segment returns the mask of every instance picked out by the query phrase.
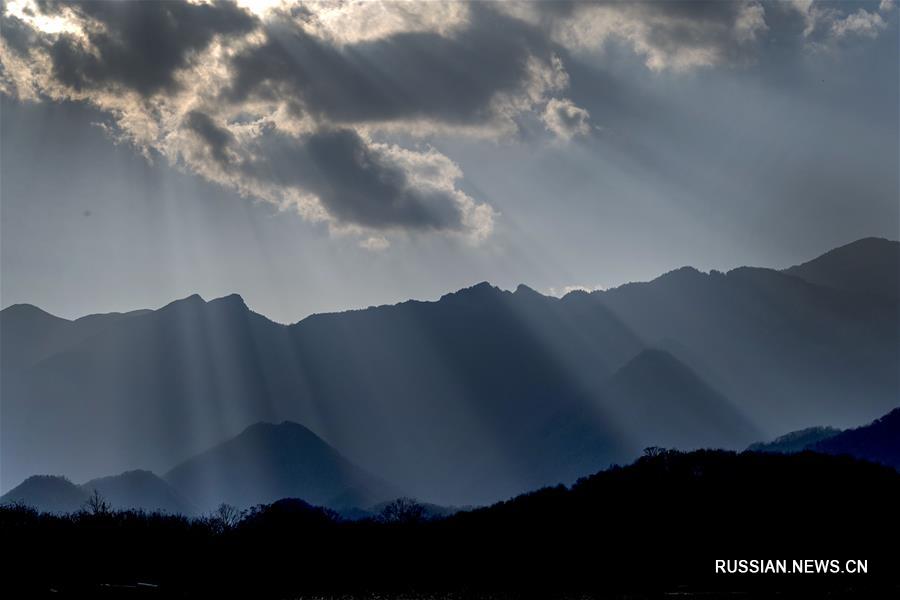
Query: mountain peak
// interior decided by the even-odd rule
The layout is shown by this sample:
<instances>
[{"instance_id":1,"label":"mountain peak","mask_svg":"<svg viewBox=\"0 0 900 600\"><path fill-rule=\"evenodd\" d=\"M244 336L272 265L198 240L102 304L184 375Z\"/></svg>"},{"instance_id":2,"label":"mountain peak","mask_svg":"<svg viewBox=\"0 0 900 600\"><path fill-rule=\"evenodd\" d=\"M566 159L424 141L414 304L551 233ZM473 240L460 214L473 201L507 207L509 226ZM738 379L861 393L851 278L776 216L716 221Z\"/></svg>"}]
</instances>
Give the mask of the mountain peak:
<instances>
[{"instance_id":1,"label":"mountain peak","mask_svg":"<svg viewBox=\"0 0 900 600\"><path fill-rule=\"evenodd\" d=\"M642 349L638 354L636 354L630 362L639 363L637 362L654 361L663 361L675 364L681 364L668 350L652 347Z\"/></svg>"},{"instance_id":2,"label":"mountain peak","mask_svg":"<svg viewBox=\"0 0 900 600\"><path fill-rule=\"evenodd\" d=\"M248 427L238 435L181 463L166 474L163 479L189 497L198 501L201 507L210 508L223 501L242 507L271 502L283 498L300 498L313 504L326 505L339 498L376 497L382 499L389 496L386 485L350 462L331 446L306 427L298 423L286 420L279 423L260 422Z\"/></svg>"},{"instance_id":3,"label":"mountain peak","mask_svg":"<svg viewBox=\"0 0 900 600\"><path fill-rule=\"evenodd\" d=\"M482 281L470 287L459 290L459 292L467 292L478 293L497 290L500 289L495 287L486 281Z\"/></svg>"},{"instance_id":4,"label":"mountain peak","mask_svg":"<svg viewBox=\"0 0 900 600\"><path fill-rule=\"evenodd\" d=\"M683 266L667 272L660 276L658 279L673 277L693 277L702 276L705 274L692 266Z\"/></svg>"},{"instance_id":5,"label":"mountain peak","mask_svg":"<svg viewBox=\"0 0 900 600\"><path fill-rule=\"evenodd\" d=\"M197 306L207 303L199 294L195 293L187 297L175 300L163 306L160 310L168 309L183 306Z\"/></svg>"},{"instance_id":6,"label":"mountain peak","mask_svg":"<svg viewBox=\"0 0 900 600\"><path fill-rule=\"evenodd\" d=\"M214 299L208 302L209 305L216 305L233 306L247 308L246 302L244 300L238 293L233 293L222 297Z\"/></svg>"},{"instance_id":7,"label":"mountain peak","mask_svg":"<svg viewBox=\"0 0 900 600\"><path fill-rule=\"evenodd\" d=\"M0 315L7 317L11 317L35 319L45 319L52 320L65 321L67 320L56 316L34 305L27 303L20 303L8 306L0 311Z\"/></svg>"},{"instance_id":8,"label":"mountain peak","mask_svg":"<svg viewBox=\"0 0 900 600\"><path fill-rule=\"evenodd\" d=\"M829 251L809 261L784 269L783 273L806 281L816 285L893 299L900 299L900 242L873 237L858 240Z\"/></svg>"},{"instance_id":9,"label":"mountain peak","mask_svg":"<svg viewBox=\"0 0 900 600\"><path fill-rule=\"evenodd\" d=\"M707 279L708 275L691 266L685 266L671 270L665 273L648 282L637 282L626 284L616 289L627 289L633 286L642 286L652 284L670 286L688 286L695 285Z\"/></svg>"},{"instance_id":10,"label":"mountain peak","mask_svg":"<svg viewBox=\"0 0 900 600\"><path fill-rule=\"evenodd\" d=\"M79 487L63 476L51 475L35 475L28 478L0 498L0 504L15 503L23 503L44 512L61 513L78 511L87 498L87 494Z\"/></svg>"},{"instance_id":11,"label":"mountain peak","mask_svg":"<svg viewBox=\"0 0 900 600\"><path fill-rule=\"evenodd\" d=\"M311 430L302 424L288 420L284 420L279 423L261 421L248 426L238 436L261 433L291 433L291 432L308 434L316 436Z\"/></svg>"},{"instance_id":12,"label":"mountain peak","mask_svg":"<svg viewBox=\"0 0 900 600\"><path fill-rule=\"evenodd\" d=\"M532 288L524 284L520 284L516 288L514 292L516 296L533 297L542 298L547 297Z\"/></svg>"},{"instance_id":13,"label":"mountain peak","mask_svg":"<svg viewBox=\"0 0 900 600\"><path fill-rule=\"evenodd\" d=\"M455 298L471 298L475 299L488 297L503 291L486 281L483 281L474 285L443 295L440 300Z\"/></svg>"}]
</instances>

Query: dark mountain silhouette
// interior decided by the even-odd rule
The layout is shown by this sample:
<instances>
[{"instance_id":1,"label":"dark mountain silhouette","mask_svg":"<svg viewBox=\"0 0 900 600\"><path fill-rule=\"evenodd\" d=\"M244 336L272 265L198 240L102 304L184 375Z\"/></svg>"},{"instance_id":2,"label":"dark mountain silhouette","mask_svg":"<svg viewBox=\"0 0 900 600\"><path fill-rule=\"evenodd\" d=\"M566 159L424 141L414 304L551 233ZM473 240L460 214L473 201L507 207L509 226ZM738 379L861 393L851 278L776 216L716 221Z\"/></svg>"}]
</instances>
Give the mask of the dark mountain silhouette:
<instances>
[{"instance_id":1,"label":"dark mountain silhouette","mask_svg":"<svg viewBox=\"0 0 900 600\"><path fill-rule=\"evenodd\" d=\"M143 466L158 472L232 437L254 422L300 421L361 468L399 485L409 495L443 504L485 503L631 459L641 446L661 437L683 447L718 444L736 447L777 432L822 421L843 427L873 419L895 405L900 382L900 301L872 294L820 285L774 270L744 268L708 275L686 267L648 282L592 293L575 292L557 300L523 286L510 293L482 283L430 302L415 301L336 314L313 315L291 326L277 324L249 310L238 295L208 302L195 295L154 311L89 319L77 335L58 345L48 333L45 345L17 357L5 344L28 346L26 320L20 307L4 309L0 382L0 482L5 490L32 473L61 472L81 480ZM74 322L37 317L48 330L71 330ZM642 356L649 348L664 348L674 360ZM6 340L7 321L13 328L25 333ZM679 385L696 393L678 393Z\"/></svg>"},{"instance_id":2,"label":"dark mountain silhouette","mask_svg":"<svg viewBox=\"0 0 900 600\"><path fill-rule=\"evenodd\" d=\"M655 450L629 466L612 468L565 486L536 490L488 507L441 517L422 518L422 507L410 501L394 502L381 518L347 521L333 512L294 498L256 507L243 515L226 514L190 520L172 516L125 512L81 514L71 519L37 514L21 507L0 507L0 533L6 546L17 550L5 557L3 587L15 597L41 597L50 587L62 597L130 596L283 598L290 597L504 597L525 598L626 597L867 598L894 598L900 581L898 545L884 542L900 537L900 472L865 461L806 452L786 455L750 452L698 451L689 453ZM728 560L737 570L737 557L764 560L775 545L790 574L733 574L716 572L717 560ZM866 573L843 574L825 570L858 559L866 560ZM800 575L794 570L795 560L812 572ZM807 566L803 557L823 557Z\"/></svg>"},{"instance_id":3,"label":"dark mountain silhouette","mask_svg":"<svg viewBox=\"0 0 900 600\"><path fill-rule=\"evenodd\" d=\"M418 518L425 520L430 520L444 518L465 510L471 510L473 507L451 507L427 503L421 503L409 498L398 497L394 499L378 503L365 508L351 508L338 511L341 517L349 520L380 519L385 520L385 513L390 513L397 504L407 503L415 505Z\"/></svg>"},{"instance_id":4,"label":"dark mountain silhouette","mask_svg":"<svg viewBox=\"0 0 900 600\"><path fill-rule=\"evenodd\" d=\"M767 443L757 442L746 448L750 451L780 453L792 453L807 451L838 455L846 455L900 469L900 407L868 424L843 431L832 427L813 427L789 433Z\"/></svg>"},{"instance_id":5,"label":"dark mountain silhouette","mask_svg":"<svg viewBox=\"0 0 900 600\"><path fill-rule=\"evenodd\" d=\"M355 466L304 426L289 421L278 424L260 423L249 427L238 436L178 465L164 476L166 481L208 510L223 502L242 507L273 502L282 498L300 498L313 504L336 507L366 506L382 500L400 495L397 490Z\"/></svg>"},{"instance_id":6,"label":"dark mountain silhouette","mask_svg":"<svg viewBox=\"0 0 900 600\"><path fill-rule=\"evenodd\" d=\"M900 298L900 242L877 238L865 238L832 250L817 258L802 264L785 269L784 273L800 278L811 283L843 290L863 293L896 299Z\"/></svg>"},{"instance_id":7,"label":"dark mountain silhouette","mask_svg":"<svg viewBox=\"0 0 900 600\"><path fill-rule=\"evenodd\" d=\"M142 509L148 511L163 511L173 514L191 515L198 513L198 507L158 476L147 470L133 470L118 475L99 478L89 481L80 486L88 495L95 490L115 509Z\"/></svg>"},{"instance_id":8,"label":"dark mountain silhouette","mask_svg":"<svg viewBox=\"0 0 900 600\"><path fill-rule=\"evenodd\" d=\"M89 494L63 476L36 475L30 477L7 493L0 497L0 504L17 503L33 507L41 511L55 513L66 513L80 510L89 498Z\"/></svg>"},{"instance_id":9,"label":"dark mountain silhouette","mask_svg":"<svg viewBox=\"0 0 900 600\"><path fill-rule=\"evenodd\" d=\"M840 429L824 426L816 426L788 433L778 437L770 442L756 442L747 447L747 451L778 453L794 453L806 450L816 443L841 433Z\"/></svg>"},{"instance_id":10,"label":"dark mountain silhouette","mask_svg":"<svg viewBox=\"0 0 900 600\"><path fill-rule=\"evenodd\" d=\"M898 408L867 425L845 431L810 445L809 449L818 452L839 455L847 455L900 469L900 408Z\"/></svg>"},{"instance_id":11,"label":"dark mountain silhouette","mask_svg":"<svg viewBox=\"0 0 900 600\"><path fill-rule=\"evenodd\" d=\"M140 509L148 511L160 510L173 514L190 515L198 513L197 508L159 477L148 471L135 470L112 476L95 479L81 485L76 485L63 476L35 475L30 477L0 498L0 503L18 502L42 511L58 513L74 512L83 509L91 494L96 490L111 508L119 510Z\"/></svg>"}]
</instances>

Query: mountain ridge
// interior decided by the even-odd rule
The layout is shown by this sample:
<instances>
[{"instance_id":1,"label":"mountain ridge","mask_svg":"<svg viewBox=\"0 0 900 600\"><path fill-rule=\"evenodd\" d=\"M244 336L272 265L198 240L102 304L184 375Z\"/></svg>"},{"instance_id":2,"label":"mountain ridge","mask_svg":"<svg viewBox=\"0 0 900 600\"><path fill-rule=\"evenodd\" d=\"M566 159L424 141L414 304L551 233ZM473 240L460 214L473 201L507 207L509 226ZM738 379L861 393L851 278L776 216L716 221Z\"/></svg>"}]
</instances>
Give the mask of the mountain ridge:
<instances>
[{"instance_id":1,"label":"mountain ridge","mask_svg":"<svg viewBox=\"0 0 900 600\"><path fill-rule=\"evenodd\" d=\"M19 337L2 334L2 485L5 490L33 472L62 472L83 480L142 466L158 472L236 435L251 423L291 421L303 423L357 465L424 500L457 505L488 502L632 458L653 429L628 413L619 429L615 419L638 389L611 395L608 382L645 349L664 349L693 375L706 403L668 393L666 380L686 381L663 362L652 362L643 377L654 382L642 400L650 414L665 414L671 402L684 411L665 434L678 445L721 443L734 447L826 417L833 425L846 426L875 418L894 404L898 388L898 300L817 285L772 269L751 268L705 274L687 267L652 280L598 292L549 297L521 285L510 293L484 282L431 301L412 301L346 312L314 314L292 325L280 325L251 310L237 294L207 301L195 294L152 311L104 319L102 315L80 326L77 343L56 344L56 334L47 336L34 364L24 366L16 343L31 344L24 326ZM731 432L717 442L704 431ZM64 334L78 321L61 323ZM4 323L17 312L3 310ZM707 419L706 431L693 425Z\"/></svg>"},{"instance_id":2,"label":"mountain ridge","mask_svg":"<svg viewBox=\"0 0 900 600\"><path fill-rule=\"evenodd\" d=\"M412 298L393 303L352 308L341 311L316 312L289 323L282 323L260 313L255 313L275 324L286 326L293 326L310 317L316 316L342 314L403 305L409 303L436 303L448 296L486 288L503 293L514 294L521 291L553 300L561 300L571 295L599 295L628 286L651 284L670 277L677 277L684 274L704 276L726 275L743 270L751 270L776 271L815 284L816 282L801 275L801 268L814 263L835 253L853 249L858 245L876 243L900 252L900 241L877 237L866 237L840 246L802 263L781 269L767 267L739 266L723 271L715 269L708 272L704 272L690 265L674 268L648 280L626 282L606 289L589 291L578 289L572 290L560 297L542 293L525 283L518 283L513 290L505 290L484 280L441 295L437 300L430 300ZM156 309L142 308L102 313L91 313L75 318L60 317L33 304L25 302L12 304L0 309L0 313L25 309L29 309L60 320L72 323L93 317L134 315L157 311L175 304L186 301L193 302L197 301L207 304L224 300L236 300L248 307L241 293L231 292L224 295L205 300L199 293L193 293L183 298L175 299Z\"/></svg>"},{"instance_id":3,"label":"mountain ridge","mask_svg":"<svg viewBox=\"0 0 900 600\"><path fill-rule=\"evenodd\" d=\"M300 498L309 503L337 508L362 507L402 495L399 491L357 467L305 426L285 419L279 423L258 422L249 426L236 436L183 461L164 474L161 478L208 510L223 502L245 508L286 498Z\"/></svg>"}]
</instances>

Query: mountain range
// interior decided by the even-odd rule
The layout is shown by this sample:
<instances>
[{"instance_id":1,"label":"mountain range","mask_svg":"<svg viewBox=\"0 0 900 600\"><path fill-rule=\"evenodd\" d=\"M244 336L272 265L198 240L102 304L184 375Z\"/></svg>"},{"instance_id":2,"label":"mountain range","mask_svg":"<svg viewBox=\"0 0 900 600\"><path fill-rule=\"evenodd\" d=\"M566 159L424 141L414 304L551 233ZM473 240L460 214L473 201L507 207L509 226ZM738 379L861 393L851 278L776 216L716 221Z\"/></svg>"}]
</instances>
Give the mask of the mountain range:
<instances>
[{"instance_id":1,"label":"mountain range","mask_svg":"<svg viewBox=\"0 0 900 600\"><path fill-rule=\"evenodd\" d=\"M784 435L769 443L755 443L747 448L752 451L787 453L806 451L836 455L846 455L900 469L900 407L868 424L843 431L828 427L813 427Z\"/></svg>"},{"instance_id":2,"label":"mountain range","mask_svg":"<svg viewBox=\"0 0 900 600\"><path fill-rule=\"evenodd\" d=\"M50 513L67 513L86 508L90 496L96 490L113 510L139 509L191 516L211 513L222 501L240 509L276 504L287 499L301 500L304 506L324 506L336 509L342 518L353 520L377 517L391 499L402 497L402 491L378 479L352 464L308 429L298 423L284 422L280 424L259 423L249 427L238 436L185 461L160 478L151 472L138 470L95 479L79 486L62 476L33 475L0 498L0 504L19 503ZM801 452L846 456L888 466L900 471L900 407L868 424L844 431L830 427L813 427L783 435L770 442L758 442L750 445L746 451L773 454L795 454ZM461 509L430 504L418 504L430 518L448 516ZM652 358L667 361L664 354Z\"/></svg>"},{"instance_id":3,"label":"mountain range","mask_svg":"<svg viewBox=\"0 0 900 600\"><path fill-rule=\"evenodd\" d=\"M280 424L258 423L250 426L237 436L184 461L160 477L149 471L136 470L94 479L78 486L63 476L38 475L30 477L0 498L0 503L22 503L47 512L72 512L83 508L94 490L114 509L139 509L187 515L195 515L210 512L223 502L242 509L287 498L301 498L310 503L356 513L402 495L400 490L367 473L350 462L308 429L298 423L284 422Z\"/></svg>"},{"instance_id":4,"label":"mountain range","mask_svg":"<svg viewBox=\"0 0 900 600\"><path fill-rule=\"evenodd\" d=\"M214 497L241 499L241 483L249 474L272 497L299 491L255 470L262 459L268 469L287 469L300 480L317 475L266 462L282 448L258 443L248 463L232 458L228 439L256 435L252 423L289 421L304 424L269 426L315 436L309 455L330 461L318 501L334 504L341 496L368 501L396 490L439 504L481 504L632 460L645 446L742 448L755 441L821 421L842 428L873 420L896 406L900 387L900 302L897 283L900 243L870 238L833 250L809 262L784 270L743 267L724 273L682 268L648 282L554 299L520 285L513 293L482 283L429 302L414 301L341 313L313 315L291 325L277 324L250 310L237 294L207 302L195 295L157 309L62 320L30 305L13 305L0 312L0 484L5 491L32 473L63 473L77 480L145 468L187 487L205 504Z\"/></svg>"},{"instance_id":5,"label":"mountain range","mask_svg":"<svg viewBox=\"0 0 900 600\"><path fill-rule=\"evenodd\" d=\"M95 490L112 508L118 510L139 509L150 511L164 511L172 514L193 515L198 513L197 507L159 477L149 471L135 470L112 476L98 478L77 486L64 476L40 475L31 476L22 483L0 497L0 504L21 503L45 512L58 513L74 512L84 508Z\"/></svg>"}]
</instances>

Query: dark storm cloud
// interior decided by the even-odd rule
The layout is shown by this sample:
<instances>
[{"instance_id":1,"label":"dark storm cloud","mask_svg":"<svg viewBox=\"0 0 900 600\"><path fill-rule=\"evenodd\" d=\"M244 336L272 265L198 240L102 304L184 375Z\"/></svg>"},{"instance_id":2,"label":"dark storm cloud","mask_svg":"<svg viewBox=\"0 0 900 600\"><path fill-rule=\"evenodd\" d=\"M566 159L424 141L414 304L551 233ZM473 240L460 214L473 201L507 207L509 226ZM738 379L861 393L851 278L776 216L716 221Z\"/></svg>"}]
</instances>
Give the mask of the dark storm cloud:
<instances>
[{"instance_id":1,"label":"dark storm cloud","mask_svg":"<svg viewBox=\"0 0 900 600\"><path fill-rule=\"evenodd\" d=\"M549 62L550 52L546 40L525 24L476 6L470 24L450 37L433 32L403 32L381 39L338 46L286 23L272 24L267 30L265 43L236 56L233 62L235 77L228 95L232 101L240 102L250 97L269 99L296 99L304 110L321 118L341 122L361 122L424 118L453 123L479 123L491 118L491 102L497 93L516 91L526 78L529 58L535 55Z\"/></svg>"},{"instance_id":2,"label":"dark storm cloud","mask_svg":"<svg viewBox=\"0 0 900 600\"><path fill-rule=\"evenodd\" d=\"M329 129L299 138L288 136L270 128L255 140L249 154L242 156L229 152L235 145L235 137L230 131L216 124L210 116L199 111L192 111L186 116L185 125L196 134L209 154L224 170L237 171L243 178L260 184L301 189L315 194L331 216L341 222L376 229L404 228L418 230L462 230L463 215L453 189L437 187L414 182L402 164L402 155L392 158L389 151L371 146L352 129Z\"/></svg>"},{"instance_id":3,"label":"dark storm cloud","mask_svg":"<svg viewBox=\"0 0 900 600\"><path fill-rule=\"evenodd\" d=\"M26 54L31 46L36 43L37 36L31 28L17 17L0 13L0 32L2 32L2 38L13 51L20 55ZM0 2L0 12L4 7Z\"/></svg>"},{"instance_id":4,"label":"dark storm cloud","mask_svg":"<svg viewBox=\"0 0 900 600\"><path fill-rule=\"evenodd\" d=\"M227 150L235 141L234 136L230 131L217 125L209 115L196 110L188 113L185 118L185 125L192 131L198 135L214 159L223 165L229 162Z\"/></svg>"},{"instance_id":5,"label":"dark storm cloud","mask_svg":"<svg viewBox=\"0 0 900 600\"><path fill-rule=\"evenodd\" d=\"M110 84L128 87L145 96L162 91L174 91L177 87L174 76L178 69L186 67L192 53L205 49L216 34L228 35L248 32L258 24L254 17L233 3L219 0L212 4L189 4L182 2L116 2L83 0L78 2L40 2L39 7L44 14L57 15L69 11L94 24L85 31L92 48L85 48L74 36L62 35L49 47L55 75L60 81L77 90L95 88Z\"/></svg>"},{"instance_id":6,"label":"dark storm cloud","mask_svg":"<svg viewBox=\"0 0 900 600\"><path fill-rule=\"evenodd\" d=\"M322 130L307 137L298 139L269 131L259 141L256 159L243 163L240 168L245 175L259 181L284 186L297 186L316 194L328 212L339 221L375 229L403 228L417 230L459 230L463 228L463 215L453 190L420 184L413 181L398 161L370 146L355 131L348 129Z\"/></svg>"}]
</instances>

